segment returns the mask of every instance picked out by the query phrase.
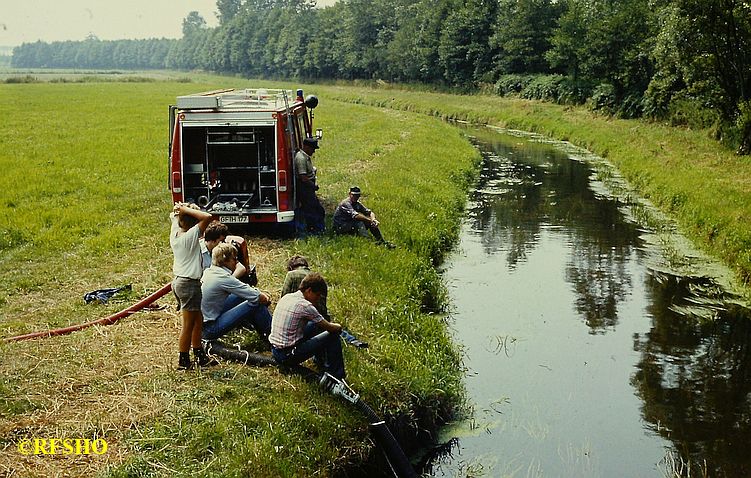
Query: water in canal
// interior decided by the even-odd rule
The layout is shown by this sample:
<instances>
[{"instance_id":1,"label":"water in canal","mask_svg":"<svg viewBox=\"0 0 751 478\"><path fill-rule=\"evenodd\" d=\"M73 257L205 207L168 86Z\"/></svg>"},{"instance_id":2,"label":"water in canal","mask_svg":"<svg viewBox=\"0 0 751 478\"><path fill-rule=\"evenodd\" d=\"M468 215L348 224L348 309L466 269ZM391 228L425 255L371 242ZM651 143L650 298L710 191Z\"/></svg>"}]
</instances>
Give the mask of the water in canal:
<instances>
[{"instance_id":1,"label":"water in canal","mask_svg":"<svg viewBox=\"0 0 751 478\"><path fill-rule=\"evenodd\" d=\"M591 167L556 147L497 132L472 130L484 159L479 187L470 201L458 248L444 267L453 307L449 319L456 341L464 347L470 418L445 429L446 450L429 467L430 476L441 477L643 477L688 476L706 476L751 477L751 315L747 309L725 304L712 281L655 271L644 230L624 217L622 203L598 193L590 180Z\"/></svg>"}]
</instances>

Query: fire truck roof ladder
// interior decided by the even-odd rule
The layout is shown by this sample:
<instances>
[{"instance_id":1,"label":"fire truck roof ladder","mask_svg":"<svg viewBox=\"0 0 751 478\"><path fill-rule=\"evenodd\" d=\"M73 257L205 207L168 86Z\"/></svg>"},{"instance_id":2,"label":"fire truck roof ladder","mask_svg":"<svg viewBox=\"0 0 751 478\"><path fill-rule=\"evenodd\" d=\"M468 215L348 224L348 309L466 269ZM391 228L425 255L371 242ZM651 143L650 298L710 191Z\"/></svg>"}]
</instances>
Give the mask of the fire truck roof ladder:
<instances>
[{"instance_id":1,"label":"fire truck roof ladder","mask_svg":"<svg viewBox=\"0 0 751 478\"><path fill-rule=\"evenodd\" d=\"M243 90L221 90L182 96L177 97L177 107L183 109L243 109L276 110L283 106L289 111L288 99L291 90L275 89L248 88Z\"/></svg>"}]
</instances>

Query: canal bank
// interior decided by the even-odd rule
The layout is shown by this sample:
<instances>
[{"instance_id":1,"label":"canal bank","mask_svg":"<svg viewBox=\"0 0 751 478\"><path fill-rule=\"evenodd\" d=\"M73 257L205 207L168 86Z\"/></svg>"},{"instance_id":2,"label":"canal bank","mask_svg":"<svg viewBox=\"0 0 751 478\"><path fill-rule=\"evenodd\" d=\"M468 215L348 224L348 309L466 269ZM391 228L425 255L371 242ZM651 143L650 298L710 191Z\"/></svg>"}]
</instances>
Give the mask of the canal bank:
<instances>
[{"instance_id":1,"label":"canal bank","mask_svg":"<svg viewBox=\"0 0 751 478\"><path fill-rule=\"evenodd\" d=\"M751 355L747 346L751 333L751 310L740 306L710 275L684 276L670 264L685 267L676 257L664 258L664 249L654 239L652 228L665 228L643 202L639 201L601 160L580 149L528 134L467 128L484 157L480 181L470 199L457 250L443 266L453 305L450 317L454 337L464 350L469 417L444 429L441 439L450 446L430 464L430 477L497 476L569 476L576 477L645 476L748 476L751 466L745 447L751 437L749 402L751 395Z\"/></svg>"},{"instance_id":2,"label":"canal bank","mask_svg":"<svg viewBox=\"0 0 751 478\"><path fill-rule=\"evenodd\" d=\"M552 139L568 141L610 161L629 183L665 214L673 218L681 232L702 251L721 260L732 272L733 288L751 301L751 187L751 162L724 148L710 136L710 131L697 131L641 120L626 120L602 116L585 108L486 95L458 95L400 90L396 88L341 87L323 87L329 96L342 101L416 112L451 120L458 120L538 133Z\"/></svg>"},{"instance_id":3,"label":"canal bank","mask_svg":"<svg viewBox=\"0 0 751 478\"><path fill-rule=\"evenodd\" d=\"M366 417L313 384L272 367L258 368L231 363L186 374L173 370L180 319L169 296L160 307L109 327L92 328L63 337L0 345L4 358L0 366L0 469L24 476L344 476L379 451L372 443ZM366 350L344 347L348 383L402 439L432 429L451 417L463 391L459 354L438 311L446 301L445 288L433 266L456 240L460 218L479 155L453 126L419 115L328 101L322 94L315 121L325 129L325 138L315 156L323 200L330 213L354 183L363 190L362 202L375 211L386 239L398 245L391 251L366 238L326 236L293 241L249 236L250 255L258 267L259 285L277 301L290 255L304 254L329 283L329 309L334 319L371 346ZM64 167L66 184L78 193L62 207L40 216L37 196L28 193L7 217L14 230L22 230L36 241L4 249L0 272L4 285L0 313L6 336L94 320L125 304L84 305L80 294L117 282L132 283L135 296L170 282L171 259L164 219L171 208L164 181L165 106L178 95L238 84L236 77L206 83L62 84L13 85L14 97L31 100L11 104L6 134L14 138L39 138L32 144L19 144L7 164L30 164L45 150L55 161L27 170L12 169L11 179L23 175L31 185L48 184L51 170ZM39 437L101 437L107 440L109 453L97 459L63 460L18 455L18 442ZM128 130L141 140L110 151L104 138L123 138L122 105L128 105ZM255 352L264 350L253 334L236 333L226 340ZM103 170L117 157L118 174L106 176L110 189L90 180L90 170ZM64 106L71 120L62 124L27 122L28 116L50 118ZM83 139L80 122L98 126ZM374 476L388 476L388 469L367 470Z\"/></svg>"}]
</instances>

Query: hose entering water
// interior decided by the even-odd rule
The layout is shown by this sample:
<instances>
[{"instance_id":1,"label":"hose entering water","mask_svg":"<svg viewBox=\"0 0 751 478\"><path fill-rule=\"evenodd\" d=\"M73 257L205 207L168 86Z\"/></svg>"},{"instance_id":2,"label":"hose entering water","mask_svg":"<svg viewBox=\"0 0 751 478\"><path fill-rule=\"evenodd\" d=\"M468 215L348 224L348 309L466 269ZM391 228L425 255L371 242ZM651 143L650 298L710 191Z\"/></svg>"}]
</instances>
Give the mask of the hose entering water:
<instances>
[{"instance_id":1,"label":"hose entering water","mask_svg":"<svg viewBox=\"0 0 751 478\"><path fill-rule=\"evenodd\" d=\"M324 372L319 382L323 387L334 395L338 395L354 405L359 410L366 415L376 441L381 447L394 475L398 478L414 478L418 476L399 444L385 423L366 402L361 399L359 395L354 392L344 380L340 380Z\"/></svg>"},{"instance_id":2,"label":"hose entering water","mask_svg":"<svg viewBox=\"0 0 751 478\"><path fill-rule=\"evenodd\" d=\"M367 403L362 400L359 395L354 392L345 381L336 378L327 373L320 375L305 367L298 365L286 368L302 375L308 380L317 382L325 389L331 393L339 396L351 403L366 416L376 442L380 446L393 473L396 478L414 478L418 476L398 442L390 431L386 424ZM250 365L278 365L276 361L269 356L229 347L219 341L214 340L206 343L206 352L227 359Z\"/></svg>"},{"instance_id":3,"label":"hose entering water","mask_svg":"<svg viewBox=\"0 0 751 478\"><path fill-rule=\"evenodd\" d=\"M328 391L335 395L339 395L352 404L366 416L376 441L381 447L392 471L396 478L414 478L418 476L399 444L390 431L385 423L368 404L363 401L343 380L339 380L327 373L320 375L307 368L300 365L288 368L311 380L317 381ZM104 318L72 326L11 337L2 340L8 342L63 335L96 325L110 325L139 311L167 294L172 290L170 282L160 289L137 303L117 313ZM206 352L212 354L247 365L263 366L278 365L272 357L229 347L219 341L214 340L206 343Z\"/></svg>"}]
</instances>

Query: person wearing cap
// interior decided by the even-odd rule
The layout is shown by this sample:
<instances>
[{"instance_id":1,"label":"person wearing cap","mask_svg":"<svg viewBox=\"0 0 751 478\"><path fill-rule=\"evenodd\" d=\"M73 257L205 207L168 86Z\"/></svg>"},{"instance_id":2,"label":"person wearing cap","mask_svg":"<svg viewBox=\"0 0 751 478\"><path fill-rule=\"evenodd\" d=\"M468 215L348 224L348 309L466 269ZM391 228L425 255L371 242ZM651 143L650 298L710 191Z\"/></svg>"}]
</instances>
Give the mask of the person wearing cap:
<instances>
[{"instance_id":1,"label":"person wearing cap","mask_svg":"<svg viewBox=\"0 0 751 478\"><path fill-rule=\"evenodd\" d=\"M312 163L312 156L319 147L318 142L315 138L304 138L302 147L296 154L294 159L295 175L295 183L298 205L295 216L295 223L298 234L303 235L308 232L315 234L322 234L325 230L325 211L316 194L318 187L316 183L316 169Z\"/></svg>"},{"instance_id":2,"label":"person wearing cap","mask_svg":"<svg viewBox=\"0 0 751 478\"><path fill-rule=\"evenodd\" d=\"M393 248L395 246L384 239L379 228L379 222L376 218L374 213L360 202L361 190L357 185L350 188L348 197L341 201L334 212L333 221L334 232L338 234L357 234L364 237L368 237L368 231L373 235L377 243L384 245L389 248Z\"/></svg>"}]
</instances>

